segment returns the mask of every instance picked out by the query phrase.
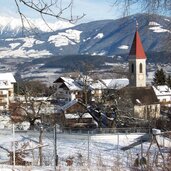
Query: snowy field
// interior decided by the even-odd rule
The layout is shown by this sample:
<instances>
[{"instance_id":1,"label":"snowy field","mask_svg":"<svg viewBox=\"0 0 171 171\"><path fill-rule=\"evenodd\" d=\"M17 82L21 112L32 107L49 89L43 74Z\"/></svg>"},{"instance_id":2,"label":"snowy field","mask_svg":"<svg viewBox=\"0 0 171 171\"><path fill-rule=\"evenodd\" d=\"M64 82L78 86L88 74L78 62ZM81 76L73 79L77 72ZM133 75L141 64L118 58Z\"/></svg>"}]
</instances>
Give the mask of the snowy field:
<instances>
[{"instance_id":1,"label":"snowy field","mask_svg":"<svg viewBox=\"0 0 171 171\"><path fill-rule=\"evenodd\" d=\"M159 149L157 147L156 143L153 143L150 147L151 140L142 144L138 143L140 138L146 134L141 133L123 134L83 134L67 134L61 133L57 135L57 153L59 157L58 162L57 170L63 170L61 171L70 170L90 170L94 171L103 170L103 171L108 170L119 170L126 171L131 169L137 156L136 154L140 154L146 157L148 149L149 149L150 162L152 166L155 154L158 154ZM54 142L53 133L44 133L43 140L43 167L38 167L39 163L38 154L38 142L39 132L20 132L15 135L16 146L16 150L23 149L27 151L27 155L23 157L27 162L32 162L32 166L17 166L16 165L14 169L5 162L9 160L8 153L4 150L0 148L0 171L54 171ZM10 130L0 130L0 146L12 151L12 147L13 137ZM161 137L157 137L159 144L163 147L171 147L171 140ZM67 161L68 159L73 161L72 166L67 166ZM123 150L121 149L128 146L128 150ZM131 144L136 145L129 149Z\"/></svg>"}]
</instances>

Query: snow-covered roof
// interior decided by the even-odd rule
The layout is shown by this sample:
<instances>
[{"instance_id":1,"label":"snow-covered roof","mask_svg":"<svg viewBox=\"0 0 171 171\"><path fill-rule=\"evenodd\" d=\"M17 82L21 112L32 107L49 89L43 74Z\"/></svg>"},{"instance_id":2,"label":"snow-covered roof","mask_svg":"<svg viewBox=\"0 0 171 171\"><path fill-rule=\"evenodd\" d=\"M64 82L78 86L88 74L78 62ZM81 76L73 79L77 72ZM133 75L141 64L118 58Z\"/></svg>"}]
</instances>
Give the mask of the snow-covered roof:
<instances>
[{"instance_id":1,"label":"snow-covered roof","mask_svg":"<svg viewBox=\"0 0 171 171\"><path fill-rule=\"evenodd\" d=\"M106 87L106 86L102 81L98 80L96 81L91 83L90 87L93 89L105 89Z\"/></svg>"},{"instance_id":2,"label":"snow-covered roof","mask_svg":"<svg viewBox=\"0 0 171 171\"><path fill-rule=\"evenodd\" d=\"M16 83L16 81L12 73L0 73L0 80L7 80L11 83Z\"/></svg>"},{"instance_id":3,"label":"snow-covered roof","mask_svg":"<svg viewBox=\"0 0 171 171\"><path fill-rule=\"evenodd\" d=\"M83 90L82 89L80 85L76 82L75 81L73 82L64 82L63 85L60 86L60 87L64 85L70 90L73 91L77 91L75 90L79 91Z\"/></svg>"},{"instance_id":4,"label":"snow-covered roof","mask_svg":"<svg viewBox=\"0 0 171 171\"><path fill-rule=\"evenodd\" d=\"M59 77L65 82L63 84L70 90L74 91L75 90L81 91L82 89L80 84L79 86L79 83L73 79L69 77Z\"/></svg>"},{"instance_id":5,"label":"snow-covered roof","mask_svg":"<svg viewBox=\"0 0 171 171\"><path fill-rule=\"evenodd\" d=\"M78 100L76 99L74 100L73 100L69 102L60 108L64 111L66 110L78 102Z\"/></svg>"},{"instance_id":6,"label":"snow-covered roof","mask_svg":"<svg viewBox=\"0 0 171 171\"><path fill-rule=\"evenodd\" d=\"M92 118L92 116L88 113L84 113L80 118L79 114L75 113L76 114L65 114L65 118L68 119L73 119L86 118Z\"/></svg>"},{"instance_id":7,"label":"snow-covered roof","mask_svg":"<svg viewBox=\"0 0 171 171\"><path fill-rule=\"evenodd\" d=\"M122 78L120 79L102 79L103 83L105 84L107 88L112 89L120 89L127 86L129 84L129 80L126 78Z\"/></svg>"},{"instance_id":8,"label":"snow-covered roof","mask_svg":"<svg viewBox=\"0 0 171 171\"><path fill-rule=\"evenodd\" d=\"M3 88L3 90L11 88L12 85L10 81L6 80L0 80L0 89L2 90Z\"/></svg>"},{"instance_id":9,"label":"snow-covered roof","mask_svg":"<svg viewBox=\"0 0 171 171\"><path fill-rule=\"evenodd\" d=\"M59 77L53 82L56 83L61 83L66 82L70 82L74 81L72 78L68 77Z\"/></svg>"},{"instance_id":10,"label":"snow-covered roof","mask_svg":"<svg viewBox=\"0 0 171 171\"><path fill-rule=\"evenodd\" d=\"M170 96L171 96L171 89L166 85L161 85L157 86L152 86L154 91L157 96L162 96L166 95L167 97L167 95Z\"/></svg>"},{"instance_id":11,"label":"snow-covered roof","mask_svg":"<svg viewBox=\"0 0 171 171\"><path fill-rule=\"evenodd\" d=\"M119 89L124 87L128 85L129 84L129 80L127 78L115 79L106 79L98 80L94 80L90 77L88 77L86 78L87 84L88 85L90 89ZM61 77L59 78L63 80L63 84L60 87L60 88L64 86L66 86L69 90L73 91L76 90L80 91L82 90L85 83L84 82L83 78L78 80L75 80L69 77ZM59 80L58 78L57 80ZM55 82L57 82L56 80Z\"/></svg>"},{"instance_id":12,"label":"snow-covered roof","mask_svg":"<svg viewBox=\"0 0 171 171\"><path fill-rule=\"evenodd\" d=\"M73 82L74 80L72 78L68 77L59 77L63 80L65 81L63 82Z\"/></svg>"}]
</instances>

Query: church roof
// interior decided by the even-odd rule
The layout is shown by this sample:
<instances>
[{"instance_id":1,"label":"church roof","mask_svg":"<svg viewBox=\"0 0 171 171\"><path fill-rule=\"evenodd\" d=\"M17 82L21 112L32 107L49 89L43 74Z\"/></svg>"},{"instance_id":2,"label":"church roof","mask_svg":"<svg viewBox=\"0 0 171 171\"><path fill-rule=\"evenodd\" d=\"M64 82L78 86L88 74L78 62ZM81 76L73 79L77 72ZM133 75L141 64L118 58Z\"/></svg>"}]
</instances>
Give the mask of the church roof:
<instances>
[{"instance_id":1,"label":"church roof","mask_svg":"<svg viewBox=\"0 0 171 171\"><path fill-rule=\"evenodd\" d=\"M132 45L130 50L130 54L128 55L135 56L136 59L146 59L146 57L142 43L139 35L138 31L138 29L135 33Z\"/></svg>"},{"instance_id":2,"label":"church roof","mask_svg":"<svg viewBox=\"0 0 171 171\"><path fill-rule=\"evenodd\" d=\"M155 93L152 87L129 87L129 86L124 88L119 92L124 93L125 97L127 97L128 96L131 100L134 105L143 105L158 104L159 102Z\"/></svg>"}]
</instances>

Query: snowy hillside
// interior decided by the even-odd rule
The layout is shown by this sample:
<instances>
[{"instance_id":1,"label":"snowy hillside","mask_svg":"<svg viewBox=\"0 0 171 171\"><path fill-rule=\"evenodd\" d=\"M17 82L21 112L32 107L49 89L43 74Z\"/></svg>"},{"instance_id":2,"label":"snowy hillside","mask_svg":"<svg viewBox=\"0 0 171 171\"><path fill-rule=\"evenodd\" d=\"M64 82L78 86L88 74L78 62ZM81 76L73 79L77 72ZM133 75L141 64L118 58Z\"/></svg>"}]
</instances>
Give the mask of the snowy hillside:
<instances>
[{"instance_id":1,"label":"snowy hillside","mask_svg":"<svg viewBox=\"0 0 171 171\"><path fill-rule=\"evenodd\" d=\"M46 23L40 19L38 19L32 20L28 19L31 25L31 29L27 21L25 21L24 25L26 29L30 30L30 34L28 31L23 33L26 34L28 35L23 35L22 25L21 20L20 18L8 17L0 16L0 45L1 43L0 50L0 54L1 58L6 57L40 57L52 55L45 47L46 47L46 43L44 42L47 40L42 40L42 35L46 33L71 27L75 26L74 25L68 22L64 21L57 21L53 23ZM36 47L39 46L38 48Z\"/></svg>"},{"instance_id":2,"label":"snowy hillside","mask_svg":"<svg viewBox=\"0 0 171 171\"><path fill-rule=\"evenodd\" d=\"M152 30L154 31L152 32L158 33L169 32L170 34L171 31L167 29L164 29L163 26L155 22L149 22L149 27L150 25L149 29ZM171 20L165 20L169 22Z\"/></svg>"},{"instance_id":3,"label":"snowy hillside","mask_svg":"<svg viewBox=\"0 0 171 171\"><path fill-rule=\"evenodd\" d=\"M95 21L74 26L71 24L66 22L60 21L53 23L47 23L55 31L50 30L44 22L40 20L31 21L34 23L33 28L40 33L38 35L31 32L26 36L21 35L21 23L20 19L0 17L1 22L0 25L0 58L9 57L34 57L38 58L50 56L66 55L71 54L84 54L99 55L114 56L117 54L125 55L129 53L129 51L136 28L135 19L136 18L139 24L139 28L138 29L146 52L150 51L160 52L164 50L164 42L167 42L167 37L171 34L169 26L171 23L170 19L166 17L157 15L138 14L115 20L109 20Z\"/></svg>"}]
</instances>

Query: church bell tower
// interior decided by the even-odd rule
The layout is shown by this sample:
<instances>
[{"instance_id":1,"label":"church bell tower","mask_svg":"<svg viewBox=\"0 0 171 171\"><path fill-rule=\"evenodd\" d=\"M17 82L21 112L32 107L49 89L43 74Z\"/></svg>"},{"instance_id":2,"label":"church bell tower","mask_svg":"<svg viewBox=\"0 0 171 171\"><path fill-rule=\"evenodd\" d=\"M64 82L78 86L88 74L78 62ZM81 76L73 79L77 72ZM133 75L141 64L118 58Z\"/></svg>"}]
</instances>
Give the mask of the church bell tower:
<instances>
[{"instance_id":1,"label":"church bell tower","mask_svg":"<svg viewBox=\"0 0 171 171\"><path fill-rule=\"evenodd\" d=\"M139 87L146 87L146 57L139 34L138 29L138 23L136 26L136 30L133 41L130 51L129 56L129 84L130 86Z\"/></svg>"}]
</instances>

